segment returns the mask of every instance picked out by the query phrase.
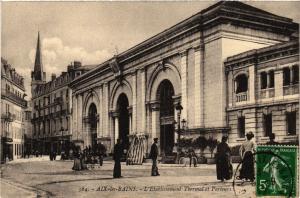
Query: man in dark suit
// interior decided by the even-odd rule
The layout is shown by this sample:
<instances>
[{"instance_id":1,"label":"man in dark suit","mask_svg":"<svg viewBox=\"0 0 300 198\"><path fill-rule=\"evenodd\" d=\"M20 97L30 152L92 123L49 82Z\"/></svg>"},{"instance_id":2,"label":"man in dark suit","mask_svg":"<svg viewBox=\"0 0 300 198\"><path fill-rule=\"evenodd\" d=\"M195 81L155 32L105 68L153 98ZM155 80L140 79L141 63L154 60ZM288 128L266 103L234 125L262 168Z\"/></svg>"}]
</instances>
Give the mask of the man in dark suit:
<instances>
[{"instance_id":1,"label":"man in dark suit","mask_svg":"<svg viewBox=\"0 0 300 198\"><path fill-rule=\"evenodd\" d=\"M113 158L115 162L114 166L113 175L114 178L118 178L122 177L121 174L121 159L123 154L123 150L122 143L120 139L117 139L117 142L115 146L114 145L114 149Z\"/></svg>"},{"instance_id":2,"label":"man in dark suit","mask_svg":"<svg viewBox=\"0 0 300 198\"><path fill-rule=\"evenodd\" d=\"M154 142L151 147L150 154L149 156L152 160L153 161L152 168L151 176L158 176L160 175L158 171L157 162L158 152L158 148L157 144L158 142L158 138L154 138L154 140L153 138Z\"/></svg>"}]
</instances>

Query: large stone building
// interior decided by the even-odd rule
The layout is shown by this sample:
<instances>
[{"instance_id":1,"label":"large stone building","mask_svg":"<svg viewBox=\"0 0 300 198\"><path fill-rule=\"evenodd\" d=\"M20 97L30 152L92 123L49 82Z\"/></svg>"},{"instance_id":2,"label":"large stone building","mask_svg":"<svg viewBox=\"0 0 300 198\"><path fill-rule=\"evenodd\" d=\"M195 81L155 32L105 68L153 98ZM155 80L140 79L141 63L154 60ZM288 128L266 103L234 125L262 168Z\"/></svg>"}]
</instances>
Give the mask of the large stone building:
<instances>
[{"instance_id":1,"label":"large stone building","mask_svg":"<svg viewBox=\"0 0 300 198\"><path fill-rule=\"evenodd\" d=\"M256 134L256 141L263 143L269 140L269 134L274 133L277 137L277 141L282 142L294 142L298 141L299 129L299 43L297 39L293 41L282 43L268 47L249 51L236 55L227 58L225 63L228 95L227 105L228 125L231 129L230 134L230 140L237 143L245 140L245 132L252 131Z\"/></svg>"},{"instance_id":2,"label":"large stone building","mask_svg":"<svg viewBox=\"0 0 300 198\"><path fill-rule=\"evenodd\" d=\"M5 162L7 159L10 160L16 159L22 157L24 150L24 136L27 132L24 124L25 114L25 110L27 106L27 102L25 98L24 78L16 72L16 71L5 59L1 58L1 148L0 152L1 156L1 162Z\"/></svg>"},{"instance_id":3,"label":"large stone building","mask_svg":"<svg viewBox=\"0 0 300 198\"><path fill-rule=\"evenodd\" d=\"M178 121L178 115L180 112L180 123L183 119L186 125L183 135L198 136L202 134L219 139L223 133L229 133L230 142L236 143L236 122L228 119L233 111L236 104L231 104L233 99L228 94L227 89L230 77L225 72L224 60L229 65L231 59L226 58L249 50L262 48L280 43L298 39L298 25L290 19L272 14L240 2L225 2L221 1L139 44L122 53L115 56L70 83L72 88L73 130L72 140L85 146L94 144L98 141L104 142L110 151L117 138L121 138L127 147L131 134L145 134L150 145L153 137L158 137L160 142L160 152L167 154L171 153L178 136L174 120ZM249 79L249 94L246 99L252 102L259 94L255 94L255 88L253 84L257 82L255 78L256 66L247 68ZM253 125L247 122L245 130L253 129ZM176 110L179 102L183 108L181 112ZM258 129L253 132L261 134ZM276 71L274 76L278 77ZM241 116L246 112L242 111Z\"/></svg>"},{"instance_id":4,"label":"large stone building","mask_svg":"<svg viewBox=\"0 0 300 198\"><path fill-rule=\"evenodd\" d=\"M62 73L60 76L56 77L53 73L50 81L46 82L46 74L43 69L42 58L42 53L40 43L40 36L38 35L36 54L34 68L32 75L31 94L32 92L32 120L33 136L32 134L34 148L32 150L48 154L51 150L60 153L62 147L68 151L70 146L70 138L72 134L71 115L72 99L71 101L72 92L69 86L70 82L82 74L94 67L96 65L90 65L82 66L80 62L76 61L67 67L67 71Z\"/></svg>"}]
</instances>

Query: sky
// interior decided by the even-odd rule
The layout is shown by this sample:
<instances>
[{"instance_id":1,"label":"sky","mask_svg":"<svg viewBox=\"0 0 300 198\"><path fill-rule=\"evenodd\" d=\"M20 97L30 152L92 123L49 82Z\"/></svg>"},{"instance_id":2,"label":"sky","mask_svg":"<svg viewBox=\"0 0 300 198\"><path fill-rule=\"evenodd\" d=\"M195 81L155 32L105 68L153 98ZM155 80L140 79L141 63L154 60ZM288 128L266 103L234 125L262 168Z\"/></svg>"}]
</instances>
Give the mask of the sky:
<instances>
[{"instance_id":1,"label":"sky","mask_svg":"<svg viewBox=\"0 0 300 198\"><path fill-rule=\"evenodd\" d=\"M66 70L67 65L75 60L81 61L83 65L92 64L100 64L114 55L122 52L189 17L217 2L209 1L200 1L172 2L168 2L2 2L1 11L1 56L7 60L16 70L20 74L24 76L25 80L25 87L28 97L31 98L30 90L31 72L34 66L35 51L38 31L40 32L42 46L42 59L45 71L47 75L47 82L50 78L52 72L58 76L61 72ZM246 1L247 4L263 9L272 13L293 19L295 22L300 23L300 2L296 1L291 2L257 1Z\"/></svg>"}]
</instances>

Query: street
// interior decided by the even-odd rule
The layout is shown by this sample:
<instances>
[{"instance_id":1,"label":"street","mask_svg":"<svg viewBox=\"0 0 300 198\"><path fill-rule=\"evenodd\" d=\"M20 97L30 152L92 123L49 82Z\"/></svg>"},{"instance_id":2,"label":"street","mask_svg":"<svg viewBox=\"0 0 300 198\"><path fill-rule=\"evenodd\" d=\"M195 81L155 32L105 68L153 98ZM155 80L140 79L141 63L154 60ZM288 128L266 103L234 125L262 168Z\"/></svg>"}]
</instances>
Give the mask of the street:
<instances>
[{"instance_id":1,"label":"street","mask_svg":"<svg viewBox=\"0 0 300 198\"><path fill-rule=\"evenodd\" d=\"M208 165L204 164L197 167L184 167L174 164L159 164L160 177L150 177L151 164L147 163L142 165L127 166L122 164L122 179L112 179L113 161L105 161L103 167L92 170L78 171L77 172L72 170L73 161L50 161L45 158L42 161L30 160L5 164L1 168L2 173L1 188L1 197L97 197L154 197L225 197L255 197L254 190L254 186L250 184L245 184L241 186L235 186L235 192L231 180L222 183L216 180L215 171L215 165Z\"/></svg>"}]
</instances>

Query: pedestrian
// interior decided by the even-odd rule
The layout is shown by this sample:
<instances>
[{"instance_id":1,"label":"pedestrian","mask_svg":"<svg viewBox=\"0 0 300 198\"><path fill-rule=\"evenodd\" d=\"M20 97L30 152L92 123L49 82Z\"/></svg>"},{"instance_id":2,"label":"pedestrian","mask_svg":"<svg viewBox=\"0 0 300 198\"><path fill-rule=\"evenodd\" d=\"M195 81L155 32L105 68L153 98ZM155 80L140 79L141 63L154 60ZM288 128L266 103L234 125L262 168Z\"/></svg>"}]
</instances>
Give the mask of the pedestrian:
<instances>
[{"instance_id":1,"label":"pedestrian","mask_svg":"<svg viewBox=\"0 0 300 198\"><path fill-rule=\"evenodd\" d=\"M188 151L188 156L190 160L189 163L191 168L192 162L193 162L194 167L197 167L197 160L196 155L193 149L191 148L189 148Z\"/></svg>"},{"instance_id":2,"label":"pedestrian","mask_svg":"<svg viewBox=\"0 0 300 198\"><path fill-rule=\"evenodd\" d=\"M219 180L224 181L224 179L228 180L231 179L233 171L232 168L231 160L230 159L231 151L227 143L226 144L228 137L223 135L221 143L219 143L217 147L216 160L217 178Z\"/></svg>"},{"instance_id":3,"label":"pedestrian","mask_svg":"<svg viewBox=\"0 0 300 198\"><path fill-rule=\"evenodd\" d=\"M57 154L55 150L53 152L53 159L56 160L56 156Z\"/></svg>"},{"instance_id":4,"label":"pedestrian","mask_svg":"<svg viewBox=\"0 0 300 198\"><path fill-rule=\"evenodd\" d=\"M122 177L121 174L121 159L123 154L122 141L119 139L117 139L117 142L115 146L114 145L114 149L113 158L115 162L114 167L113 174L113 178L118 178Z\"/></svg>"},{"instance_id":5,"label":"pedestrian","mask_svg":"<svg viewBox=\"0 0 300 198\"><path fill-rule=\"evenodd\" d=\"M158 176L160 175L158 171L157 162L158 152L158 148L157 144L158 142L158 138L154 138L153 141L154 139L154 143L152 144L149 157L152 159L152 165L151 176Z\"/></svg>"},{"instance_id":6,"label":"pedestrian","mask_svg":"<svg viewBox=\"0 0 300 198\"><path fill-rule=\"evenodd\" d=\"M247 140L241 145L240 150L240 154L242 158L242 165L239 178L241 179L250 180L252 183L254 180L254 161L253 154L255 145L252 139L254 136L255 135L251 132L248 132L246 135Z\"/></svg>"},{"instance_id":7,"label":"pedestrian","mask_svg":"<svg viewBox=\"0 0 300 198\"><path fill-rule=\"evenodd\" d=\"M98 148L99 152L98 150L99 156L99 163L101 167L103 164L103 160L104 156L106 153L106 147L100 142L98 146Z\"/></svg>"},{"instance_id":8,"label":"pedestrian","mask_svg":"<svg viewBox=\"0 0 300 198\"><path fill-rule=\"evenodd\" d=\"M75 148L74 153L74 164L72 169L76 171L82 170L82 166L80 153L81 151L80 152L80 147L78 146L79 147Z\"/></svg>"},{"instance_id":9,"label":"pedestrian","mask_svg":"<svg viewBox=\"0 0 300 198\"><path fill-rule=\"evenodd\" d=\"M275 140L275 134L273 133L272 132L269 136L269 141L265 144L270 145L278 145L279 143L273 140Z\"/></svg>"}]
</instances>

